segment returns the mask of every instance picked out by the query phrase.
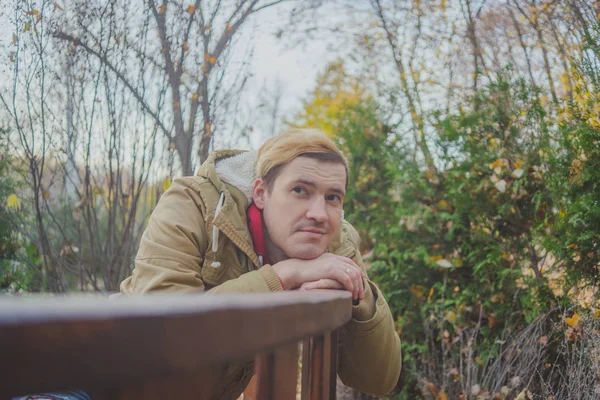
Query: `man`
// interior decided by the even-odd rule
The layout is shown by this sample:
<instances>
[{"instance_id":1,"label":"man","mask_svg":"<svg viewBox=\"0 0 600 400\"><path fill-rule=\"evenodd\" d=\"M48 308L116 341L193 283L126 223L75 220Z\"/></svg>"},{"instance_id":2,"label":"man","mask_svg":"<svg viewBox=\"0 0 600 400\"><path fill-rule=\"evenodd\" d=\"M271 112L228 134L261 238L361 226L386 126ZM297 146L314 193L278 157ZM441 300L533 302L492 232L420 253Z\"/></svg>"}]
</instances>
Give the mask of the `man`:
<instances>
[{"instance_id":1,"label":"man","mask_svg":"<svg viewBox=\"0 0 600 400\"><path fill-rule=\"evenodd\" d=\"M319 131L295 129L266 140L256 155L251 152L229 150L213 152L195 176L177 179L161 198L150 219L141 241L132 276L121 283L122 294L139 294L157 291L225 293L238 292L273 292L287 290L343 289L351 292L354 300L351 321L340 329L339 374L344 384L375 395L384 395L393 389L399 377L401 366L400 343L389 308L377 286L367 279L359 250L359 238L355 229L343 219L342 205L348 182L348 169L346 159L332 141ZM244 390L254 372L252 362L240 365L230 365L222 371L211 396L216 399L235 399Z\"/></svg>"}]
</instances>

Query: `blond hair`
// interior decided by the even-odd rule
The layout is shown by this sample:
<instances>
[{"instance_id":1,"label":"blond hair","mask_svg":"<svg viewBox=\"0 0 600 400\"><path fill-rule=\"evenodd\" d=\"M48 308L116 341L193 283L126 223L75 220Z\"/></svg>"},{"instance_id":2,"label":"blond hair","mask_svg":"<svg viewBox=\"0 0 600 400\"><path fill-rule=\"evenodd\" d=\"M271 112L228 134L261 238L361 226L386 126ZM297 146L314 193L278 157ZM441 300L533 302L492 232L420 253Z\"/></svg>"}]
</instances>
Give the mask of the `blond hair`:
<instances>
[{"instance_id":1,"label":"blond hair","mask_svg":"<svg viewBox=\"0 0 600 400\"><path fill-rule=\"evenodd\" d=\"M285 131L280 134L269 139L260 147L257 157L256 170L256 176L263 179L268 187L272 187L272 184L278 173L280 167L290 162L300 156L306 156L326 161L342 163L346 171L346 187L348 180L348 164L346 158L333 141L322 132L315 129L304 129L294 128Z\"/></svg>"}]
</instances>

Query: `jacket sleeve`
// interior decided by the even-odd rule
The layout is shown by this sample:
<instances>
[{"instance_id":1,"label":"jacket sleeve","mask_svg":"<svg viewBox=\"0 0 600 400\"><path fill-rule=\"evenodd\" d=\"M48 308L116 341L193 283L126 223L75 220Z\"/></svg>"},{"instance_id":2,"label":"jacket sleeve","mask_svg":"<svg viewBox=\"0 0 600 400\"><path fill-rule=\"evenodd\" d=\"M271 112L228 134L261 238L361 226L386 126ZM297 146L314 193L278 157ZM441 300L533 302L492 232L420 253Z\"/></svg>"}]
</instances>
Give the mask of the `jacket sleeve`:
<instances>
[{"instance_id":1,"label":"jacket sleeve","mask_svg":"<svg viewBox=\"0 0 600 400\"><path fill-rule=\"evenodd\" d=\"M402 365L400 339L395 329L393 318L388 305L380 290L373 282L365 279L365 295L358 305L353 305L352 316L350 321L340 329L339 335L340 346L339 351L339 367L338 372L341 380L346 385L376 396L384 396L394 389L399 378ZM356 247L356 254L353 259L361 268L365 270L358 246L358 235L352 227L349 235L354 236Z\"/></svg>"},{"instance_id":2,"label":"jacket sleeve","mask_svg":"<svg viewBox=\"0 0 600 400\"><path fill-rule=\"evenodd\" d=\"M184 293L205 291L205 286L202 280L201 269L208 243L203 212L204 208L197 183L191 178L182 178L174 181L171 186L162 196L150 218L142 236L132 275L122 282L120 288L121 294L140 294L159 291ZM264 292L282 290L277 276L269 265L255 271L249 272L212 289L207 292Z\"/></svg>"}]
</instances>

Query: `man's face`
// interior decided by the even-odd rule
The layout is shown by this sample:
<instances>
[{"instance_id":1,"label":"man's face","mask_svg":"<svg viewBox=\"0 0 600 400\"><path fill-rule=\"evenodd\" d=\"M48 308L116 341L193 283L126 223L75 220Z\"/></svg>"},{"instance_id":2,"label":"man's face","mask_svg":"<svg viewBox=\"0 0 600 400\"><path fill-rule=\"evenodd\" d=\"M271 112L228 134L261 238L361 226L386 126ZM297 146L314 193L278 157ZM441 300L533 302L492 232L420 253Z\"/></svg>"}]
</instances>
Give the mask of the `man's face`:
<instances>
[{"instance_id":1,"label":"man's face","mask_svg":"<svg viewBox=\"0 0 600 400\"><path fill-rule=\"evenodd\" d=\"M272 262L277 262L280 257L303 259L313 259L324 253L339 229L342 217L342 208L345 192L346 173L344 164L300 156L283 166L269 192L261 178L256 181L253 194L255 204L262 210L268 236L267 241L277 254L268 254Z\"/></svg>"}]
</instances>

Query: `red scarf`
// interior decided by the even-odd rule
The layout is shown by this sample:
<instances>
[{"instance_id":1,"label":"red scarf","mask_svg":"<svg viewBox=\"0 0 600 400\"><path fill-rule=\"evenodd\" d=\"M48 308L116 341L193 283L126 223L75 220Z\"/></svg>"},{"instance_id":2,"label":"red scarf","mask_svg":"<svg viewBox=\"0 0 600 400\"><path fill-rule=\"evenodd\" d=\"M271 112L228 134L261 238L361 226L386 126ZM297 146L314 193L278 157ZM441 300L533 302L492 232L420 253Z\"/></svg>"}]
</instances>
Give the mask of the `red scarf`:
<instances>
[{"instance_id":1,"label":"red scarf","mask_svg":"<svg viewBox=\"0 0 600 400\"><path fill-rule=\"evenodd\" d=\"M251 234L254 250L261 260L263 264L268 263L266 257L266 246L263 227L262 216L261 211L253 202L247 210L247 217L249 230Z\"/></svg>"},{"instance_id":2,"label":"red scarf","mask_svg":"<svg viewBox=\"0 0 600 400\"><path fill-rule=\"evenodd\" d=\"M266 253L266 245L261 211L253 202L247 210L247 215L248 227L252 238L254 251L257 254L262 265L269 264ZM281 285L284 291L285 289L283 282L279 279Z\"/></svg>"}]
</instances>

